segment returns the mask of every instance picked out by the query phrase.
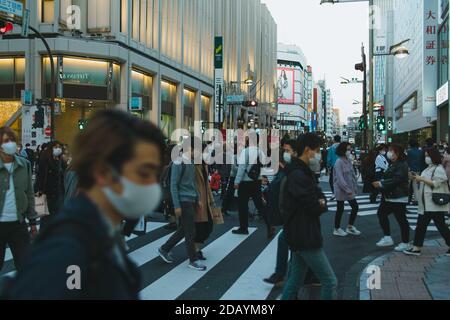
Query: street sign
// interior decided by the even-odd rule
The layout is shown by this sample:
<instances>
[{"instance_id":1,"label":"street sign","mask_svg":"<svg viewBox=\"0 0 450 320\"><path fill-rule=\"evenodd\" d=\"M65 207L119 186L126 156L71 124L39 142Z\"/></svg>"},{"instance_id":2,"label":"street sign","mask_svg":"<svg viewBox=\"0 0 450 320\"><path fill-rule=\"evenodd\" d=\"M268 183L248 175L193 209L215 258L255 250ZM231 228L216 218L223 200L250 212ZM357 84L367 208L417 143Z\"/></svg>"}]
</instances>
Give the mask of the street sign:
<instances>
[{"instance_id":1,"label":"street sign","mask_svg":"<svg viewBox=\"0 0 450 320\"><path fill-rule=\"evenodd\" d=\"M223 69L223 37L215 37L215 44L214 63L215 69Z\"/></svg>"},{"instance_id":2,"label":"street sign","mask_svg":"<svg viewBox=\"0 0 450 320\"><path fill-rule=\"evenodd\" d=\"M48 126L45 130L45 135L48 137L52 136L51 135L51 128L49 127Z\"/></svg>"},{"instance_id":3,"label":"street sign","mask_svg":"<svg viewBox=\"0 0 450 320\"><path fill-rule=\"evenodd\" d=\"M131 111L142 111L142 97L132 97L130 107Z\"/></svg>"},{"instance_id":4,"label":"street sign","mask_svg":"<svg viewBox=\"0 0 450 320\"><path fill-rule=\"evenodd\" d=\"M25 9L23 18L22 23L22 31L21 36L25 38L27 38L29 34L29 29L30 15L30 11L29 9Z\"/></svg>"},{"instance_id":5,"label":"street sign","mask_svg":"<svg viewBox=\"0 0 450 320\"><path fill-rule=\"evenodd\" d=\"M29 106L31 106L33 102L32 90L21 90L21 99L22 105Z\"/></svg>"},{"instance_id":6,"label":"street sign","mask_svg":"<svg viewBox=\"0 0 450 320\"><path fill-rule=\"evenodd\" d=\"M0 13L2 13L8 15L13 15L17 17L22 17L23 15L23 4L17 1L9 0L0 0Z\"/></svg>"},{"instance_id":7,"label":"street sign","mask_svg":"<svg viewBox=\"0 0 450 320\"><path fill-rule=\"evenodd\" d=\"M245 99L244 95L231 95L227 96L227 103L230 104L239 104L243 103Z\"/></svg>"}]
</instances>

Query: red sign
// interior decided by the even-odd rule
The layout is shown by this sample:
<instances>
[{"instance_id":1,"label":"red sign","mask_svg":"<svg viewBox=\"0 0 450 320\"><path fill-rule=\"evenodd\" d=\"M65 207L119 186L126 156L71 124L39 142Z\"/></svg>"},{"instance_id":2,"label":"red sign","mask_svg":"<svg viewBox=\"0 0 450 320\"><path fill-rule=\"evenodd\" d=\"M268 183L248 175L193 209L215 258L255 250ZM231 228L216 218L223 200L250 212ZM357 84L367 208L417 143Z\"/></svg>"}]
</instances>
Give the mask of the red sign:
<instances>
[{"instance_id":1,"label":"red sign","mask_svg":"<svg viewBox=\"0 0 450 320\"><path fill-rule=\"evenodd\" d=\"M48 126L45 130L45 135L49 137L51 136L51 128L49 127Z\"/></svg>"}]
</instances>

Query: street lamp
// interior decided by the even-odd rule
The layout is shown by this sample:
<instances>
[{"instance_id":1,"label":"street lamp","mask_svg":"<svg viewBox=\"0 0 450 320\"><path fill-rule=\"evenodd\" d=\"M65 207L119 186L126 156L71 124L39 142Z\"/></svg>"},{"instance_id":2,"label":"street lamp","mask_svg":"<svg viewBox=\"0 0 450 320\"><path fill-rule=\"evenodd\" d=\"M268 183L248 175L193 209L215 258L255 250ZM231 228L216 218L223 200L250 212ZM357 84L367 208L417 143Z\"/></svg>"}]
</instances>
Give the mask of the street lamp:
<instances>
[{"instance_id":1,"label":"street lamp","mask_svg":"<svg viewBox=\"0 0 450 320\"><path fill-rule=\"evenodd\" d=\"M399 59L403 59L409 56L410 55L409 50L409 49L402 44L406 44L405 43L410 41L410 39L407 39L403 41L390 47L390 48L388 53L383 53L373 54L374 57L379 56L394 56Z\"/></svg>"}]
</instances>

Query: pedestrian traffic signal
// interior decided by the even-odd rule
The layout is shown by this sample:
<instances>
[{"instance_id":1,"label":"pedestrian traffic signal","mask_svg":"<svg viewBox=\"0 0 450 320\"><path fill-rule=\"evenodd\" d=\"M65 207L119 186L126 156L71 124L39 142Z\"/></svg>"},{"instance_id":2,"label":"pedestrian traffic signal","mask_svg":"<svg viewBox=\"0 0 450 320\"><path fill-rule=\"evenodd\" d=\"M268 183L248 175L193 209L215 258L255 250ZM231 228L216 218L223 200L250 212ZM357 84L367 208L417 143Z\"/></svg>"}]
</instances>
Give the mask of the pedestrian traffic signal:
<instances>
[{"instance_id":1,"label":"pedestrian traffic signal","mask_svg":"<svg viewBox=\"0 0 450 320\"><path fill-rule=\"evenodd\" d=\"M367 124L364 116L361 116L359 120L359 127L360 131L363 131L367 129Z\"/></svg>"},{"instance_id":2,"label":"pedestrian traffic signal","mask_svg":"<svg viewBox=\"0 0 450 320\"><path fill-rule=\"evenodd\" d=\"M378 118L377 116L377 121L376 126L378 131L381 132L382 132L386 131L386 122L385 117L379 116Z\"/></svg>"},{"instance_id":3,"label":"pedestrian traffic signal","mask_svg":"<svg viewBox=\"0 0 450 320\"><path fill-rule=\"evenodd\" d=\"M82 131L86 128L87 122L87 120L81 119L78 122L78 127L80 131Z\"/></svg>"},{"instance_id":4,"label":"pedestrian traffic signal","mask_svg":"<svg viewBox=\"0 0 450 320\"><path fill-rule=\"evenodd\" d=\"M244 101L243 104L244 107L256 107L258 106L258 102L255 100L252 100L248 101Z\"/></svg>"},{"instance_id":5,"label":"pedestrian traffic signal","mask_svg":"<svg viewBox=\"0 0 450 320\"><path fill-rule=\"evenodd\" d=\"M13 30L14 28L13 24L11 22L0 20L0 35L3 35Z\"/></svg>"}]
</instances>

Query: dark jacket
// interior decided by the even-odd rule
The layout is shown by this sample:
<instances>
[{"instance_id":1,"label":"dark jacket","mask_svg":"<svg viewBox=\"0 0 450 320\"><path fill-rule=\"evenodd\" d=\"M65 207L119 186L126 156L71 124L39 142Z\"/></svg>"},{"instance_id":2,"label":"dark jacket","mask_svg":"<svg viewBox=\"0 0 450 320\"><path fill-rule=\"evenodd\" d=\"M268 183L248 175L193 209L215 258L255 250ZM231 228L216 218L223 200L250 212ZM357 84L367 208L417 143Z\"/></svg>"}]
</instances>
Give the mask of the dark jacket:
<instances>
[{"instance_id":1,"label":"dark jacket","mask_svg":"<svg viewBox=\"0 0 450 320\"><path fill-rule=\"evenodd\" d=\"M314 173L310 169L304 162L298 159L293 159L292 163L287 168L287 178L286 185L283 190L283 215L285 236L291 250L295 251L321 249L323 242L321 230L320 217L327 209L320 206L319 199L326 199L322 191L317 185Z\"/></svg>"},{"instance_id":2,"label":"dark jacket","mask_svg":"<svg viewBox=\"0 0 450 320\"><path fill-rule=\"evenodd\" d=\"M85 195L79 195L68 203L61 212L42 232L38 237L30 254L25 260L18 272L9 297L14 300L21 299L41 299L45 300L66 299L82 299L137 300L140 287L139 271L127 256L119 239L107 224L97 208ZM67 269L71 266L79 266L81 278L81 290L69 290L67 286L68 279L72 274Z\"/></svg>"},{"instance_id":3,"label":"dark jacket","mask_svg":"<svg viewBox=\"0 0 450 320\"><path fill-rule=\"evenodd\" d=\"M36 191L47 195L47 197L61 198L62 199L64 195L64 174L66 170L66 165L62 159L56 160L52 157L50 158L41 156L38 173L36 179Z\"/></svg>"},{"instance_id":4,"label":"dark jacket","mask_svg":"<svg viewBox=\"0 0 450 320\"><path fill-rule=\"evenodd\" d=\"M390 166L384 174L382 181L381 179L382 186L381 190L384 196L389 199L396 199L409 196L409 172L408 163L405 161L396 161Z\"/></svg>"},{"instance_id":5,"label":"dark jacket","mask_svg":"<svg viewBox=\"0 0 450 320\"><path fill-rule=\"evenodd\" d=\"M407 162L409 167L412 172L421 173L426 167L425 161L424 152L418 148L412 148L407 151Z\"/></svg>"}]
</instances>

